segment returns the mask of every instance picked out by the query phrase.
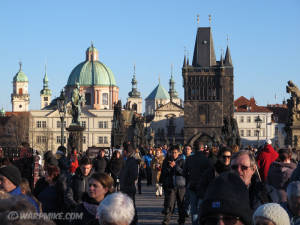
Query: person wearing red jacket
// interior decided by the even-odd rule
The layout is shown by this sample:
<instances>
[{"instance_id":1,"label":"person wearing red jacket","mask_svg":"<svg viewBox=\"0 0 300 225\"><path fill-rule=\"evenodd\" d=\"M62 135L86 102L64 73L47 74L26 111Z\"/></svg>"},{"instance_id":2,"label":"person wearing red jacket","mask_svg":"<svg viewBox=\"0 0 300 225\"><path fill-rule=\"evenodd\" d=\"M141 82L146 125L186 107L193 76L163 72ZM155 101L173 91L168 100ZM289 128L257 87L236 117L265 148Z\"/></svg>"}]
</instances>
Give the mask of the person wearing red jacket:
<instances>
[{"instance_id":1,"label":"person wearing red jacket","mask_svg":"<svg viewBox=\"0 0 300 225\"><path fill-rule=\"evenodd\" d=\"M77 150L75 149L74 149L72 154L71 152L70 161L71 161L70 166L70 172L73 176L75 173L75 172L79 165L78 160L77 154Z\"/></svg>"},{"instance_id":2,"label":"person wearing red jacket","mask_svg":"<svg viewBox=\"0 0 300 225\"><path fill-rule=\"evenodd\" d=\"M279 155L274 149L271 144L272 144L271 140L269 139L267 139L265 145L260 153L258 153L257 160L258 165L259 173L261 177L262 182L265 182L267 179L269 169L271 164L277 159Z\"/></svg>"}]
</instances>

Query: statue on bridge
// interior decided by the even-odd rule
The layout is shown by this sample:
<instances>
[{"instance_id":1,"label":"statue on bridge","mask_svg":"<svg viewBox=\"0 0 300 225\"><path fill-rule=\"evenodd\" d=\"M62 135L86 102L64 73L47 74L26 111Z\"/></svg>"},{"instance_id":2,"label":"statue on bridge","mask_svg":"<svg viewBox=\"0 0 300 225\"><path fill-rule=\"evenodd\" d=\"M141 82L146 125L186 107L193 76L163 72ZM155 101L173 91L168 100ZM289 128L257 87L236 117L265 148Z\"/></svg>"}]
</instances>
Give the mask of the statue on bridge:
<instances>
[{"instance_id":1,"label":"statue on bridge","mask_svg":"<svg viewBox=\"0 0 300 225\"><path fill-rule=\"evenodd\" d=\"M71 111L72 119L72 124L80 125L79 120L81 112L81 108L84 103L85 100L83 95L80 94L80 88L79 83L76 83L76 87L73 89L72 94L72 98L71 103L72 107Z\"/></svg>"}]
</instances>

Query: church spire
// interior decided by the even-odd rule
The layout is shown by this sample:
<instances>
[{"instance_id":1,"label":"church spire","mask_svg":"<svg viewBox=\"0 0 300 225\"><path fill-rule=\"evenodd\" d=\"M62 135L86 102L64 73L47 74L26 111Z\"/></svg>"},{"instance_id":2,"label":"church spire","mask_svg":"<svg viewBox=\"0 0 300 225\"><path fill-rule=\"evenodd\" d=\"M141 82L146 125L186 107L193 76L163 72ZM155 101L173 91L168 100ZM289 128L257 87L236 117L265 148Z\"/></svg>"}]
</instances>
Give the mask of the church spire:
<instances>
[{"instance_id":1,"label":"church spire","mask_svg":"<svg viewBox=\"0 0 300 225\"><path fill-rule=\"evenodd\" d=\"M48 83L47 70L46 63L45 65L45 72L43 80L43 89L48 89Z\"/></svg>"},{"instance_id":2,"label":"church spire","mask_svg":"<svg viewBox=\"0 0 300 225\"><path fill-rule=\"evenodd\" d=\"M134 63L134 68L133 77L131 82L132 86L132 88L131 92L128 93L129 97L140 98L140 92L138 92L137 87L136 72L136 68Z\"/></svg>"},{"instance_id":3,"label":"church spire","mask_svg":"<svg viewBox=\"0 0 300 225\"><path fill-rule=\"evenodd\" d=\"M223 67L224 66L223 57L223 49L221 49L221 53L220 62L220 67Z\"/></svg>"},{"instance_id":4,"label":"church spire","mask_svg":"<svg viewBox=\"0 0 300 225\"><path fill-rule=\"evenodd\" d=\"M178 95L175 89L175 83L173 79L173 64L171 64L171 76L169 82L169 88L170 102L171 100L171 103L174 98L178 98Z\"/></svg>"},{"instance_id":5,"label":"church spire","mask_svg":"<svg viewBox=\"0 0 300 225\"><path fill-rule=\"evenodd\" d=\"M230 52L228 44L227 47L225 57L225 66L232 66L232 61Z\"/></svg>"}]
</instances>

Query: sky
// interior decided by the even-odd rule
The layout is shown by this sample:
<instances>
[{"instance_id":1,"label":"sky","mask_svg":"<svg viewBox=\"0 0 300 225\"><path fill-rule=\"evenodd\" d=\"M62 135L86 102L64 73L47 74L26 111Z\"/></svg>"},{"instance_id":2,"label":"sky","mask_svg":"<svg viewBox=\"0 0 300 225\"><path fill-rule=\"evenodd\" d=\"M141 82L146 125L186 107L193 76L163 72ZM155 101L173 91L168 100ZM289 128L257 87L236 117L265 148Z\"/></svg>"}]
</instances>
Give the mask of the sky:
<instances>
[{"instance_id":1,"label":"sky","mask_svg":"<svg viewBox=\"0 0 300 225\"><path fill-rule=\"evenodd\" d=\"M112 70L120 90L119 95L124 105L130 90L134 64L136 65L136 76L138 83L138 88L144 100L159 82L168 90L168 83L171 72L171 64L174 64L173 76L176 83L175 87L182 99L184 98L181 72L185 48L191 63L194 47L197 27L209 27L208 15L211 14L212 19L211 24L216 55L218 61L222 52L229 44L234 68L234 95L235 99L241 96L254 97L259 105L279 103L290 97L286 92L287 81L291 80L300 87L300 0L283 1L279 0L255 0L251 1L231 0L222 1L216 0L205 1L201 0L153 0L149 1L137 0L86 1L72 0L46 0L8 1L2 0L0 4L0 91L0 108L11 111L10 97L13 87L12 83L14 75L19 71L19 60L23 64L22 68L29 80L30 109L40 109L40 92L46 64L49 83L49 87L52 91L52 99L59 96L60 90L64 87L73 68L85 59L85 51L90 45L92 40L99 53L99 60ZM199 13L199 25L195 21Z\"/></svg>"}]
</instances>

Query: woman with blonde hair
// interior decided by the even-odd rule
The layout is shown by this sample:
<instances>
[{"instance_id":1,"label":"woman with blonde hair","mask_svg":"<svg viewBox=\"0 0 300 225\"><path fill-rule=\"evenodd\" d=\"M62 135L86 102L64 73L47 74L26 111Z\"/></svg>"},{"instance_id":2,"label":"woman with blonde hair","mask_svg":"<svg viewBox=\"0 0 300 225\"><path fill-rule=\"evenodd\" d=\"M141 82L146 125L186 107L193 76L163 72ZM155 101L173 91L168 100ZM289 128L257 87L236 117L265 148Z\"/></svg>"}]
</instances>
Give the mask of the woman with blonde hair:
<instances>
[{"instance_id":1,"label":"woman with blonde hair","mask_svg":"<svg viewBox=\"0 0 300 225\"><path fill-rule=\"evenodd\" d=\"M162 155L162 151L160 148L156 148L155 156L151 162L152 176L152 184L155 184L156 190L155 195L156 193L156 197L160 196L161 198L162 194L162 187L160 183L159 185L159 181L161 173L162 166L164 158L163 153Z\"/></svg>"}]
</instances>

